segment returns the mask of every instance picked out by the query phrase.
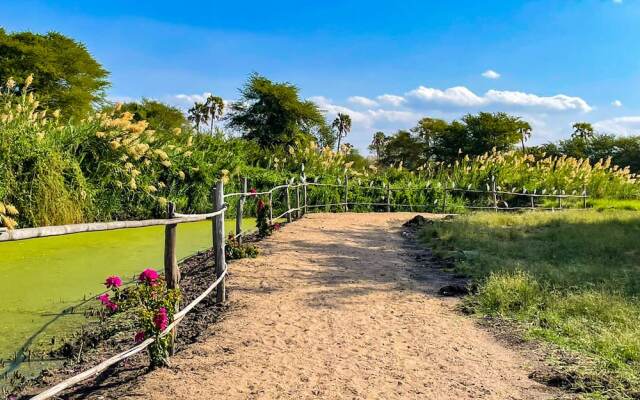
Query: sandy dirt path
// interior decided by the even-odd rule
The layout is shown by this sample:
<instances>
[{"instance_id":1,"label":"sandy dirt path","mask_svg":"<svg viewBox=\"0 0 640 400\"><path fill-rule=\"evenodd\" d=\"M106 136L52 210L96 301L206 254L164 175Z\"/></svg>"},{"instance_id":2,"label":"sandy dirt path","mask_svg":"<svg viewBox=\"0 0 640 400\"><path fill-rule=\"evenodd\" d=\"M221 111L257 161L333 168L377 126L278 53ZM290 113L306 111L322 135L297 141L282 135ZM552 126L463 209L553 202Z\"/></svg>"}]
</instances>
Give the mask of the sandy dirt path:
<instances>
[{"instance_id":1,"label":"sandy dirt path","mask_svg":"<svg viewBox=\"0 0 640 400\"><path fill-rule=\"evenodd\" d=\"M211 327L212 332L203 342L192 345L172 359L172 367L147 374L129 393L129 398L182 399L538 399L552 397L548 389L528 378L529 365L521 356L499 344L491 335L478 328L473 321L455 311L456 300L437 297L429 281L411 279L411 255L404 250L405 241L400 233L401 223L416 215L407 213L345 214L312 214L284 228L262 243L262 256L233 263L230 270L230 292L231 310L223 321Z\"/></svg>"}]
</instances>

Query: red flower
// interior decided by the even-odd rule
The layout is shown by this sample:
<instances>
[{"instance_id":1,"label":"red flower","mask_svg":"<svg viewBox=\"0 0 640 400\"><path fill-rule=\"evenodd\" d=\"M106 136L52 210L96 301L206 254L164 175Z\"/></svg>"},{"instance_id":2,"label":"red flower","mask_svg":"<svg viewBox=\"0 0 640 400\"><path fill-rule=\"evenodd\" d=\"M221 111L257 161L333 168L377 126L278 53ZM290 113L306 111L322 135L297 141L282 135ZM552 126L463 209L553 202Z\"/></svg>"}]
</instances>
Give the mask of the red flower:
<instances>
[{"instance_id":1,"label":"red flower","mask_svg":"<svg viewBox=\"0 0 640 400\"><path fill-rule=\"evenodd\" d=\"M257 206L258 210L260 210L264 209L265 205L264 201L261 198L259 201L258 199Z\"/></svg>"},{"instance_id":2,"label":"red flower","mask_svg":"<svg viewBox=\"0 0 640 400\"><path fill-rule=\"evenodd\" d=\"M138 344L144 341L145 337L145 333L142 331L140 331L136 333L134 339L135 343Z\"/></svg>"},{"instance_id":3,"label":"red flower","mask_svg":"<svg viewBox=\"0 0 640 400\"><path fill-rule=\"evenodd\" d=\"M156 328L160 331L164 331L166 328L168 324L168 318L166 308L162 307L161 307L155 315L153 319L153 322Z\"/></svg>"},{"instance_id":4,"label":"red flower","mask_svg":"<svg viewBox=\"0 0 640 400\"><path fill-rule=\"evenodd\" d=\"M251 197L255 197L257 192L258 191L254 188L251 188L249 191L250 194L248 195Z\"/></svg>"},{"instance_id":5,"label":"red flower","mask_svg":"<svg viewBox=\"0 0 640 400\"><path fill-rule=\"evenodd\" d=\"M146 283L152 286L154 286L159 277L159 276L158 272L153 269L146 269L140 274L139 279L139 281L142 282Z\"/></svg>"},{"instance_id":6,"label":"red flower","mask_svg":"<svg viewBox=\"0 0 640 400\"><path fill-rule=\"evenodd\" d=\"M281 227L280 223L275 223L273 226L274 230L279 231Z\"/></svg>"},{"instance_id":7,"label":"red flower","mask_svg":"<svg viewBox=\"0 0 640 400\"><path fill-rule=\"evenodd\" d=\"M122 285L122 281L120 277L116 276L109 276L104 283L107 288L116 288L121 286Z\"/></svg>"}]
</instances>

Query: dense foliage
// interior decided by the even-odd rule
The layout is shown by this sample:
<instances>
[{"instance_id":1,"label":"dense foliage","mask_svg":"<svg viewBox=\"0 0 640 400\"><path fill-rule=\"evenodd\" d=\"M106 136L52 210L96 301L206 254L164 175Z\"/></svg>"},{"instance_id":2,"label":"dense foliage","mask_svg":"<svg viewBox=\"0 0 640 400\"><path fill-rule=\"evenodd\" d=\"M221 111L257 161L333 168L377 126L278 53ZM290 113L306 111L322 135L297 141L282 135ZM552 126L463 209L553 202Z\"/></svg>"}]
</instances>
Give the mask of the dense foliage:
<instances>
[{"instance_id":1,"label":"dense foliage","mask_svg":"<svg viewBox=\"0 0 640 400\"><path fill-rule=\"evenodd\" d=\"M104 91L109 85L107 78L108 72L92 57L83 44L58 33L53 32L42 35L29 32L7 33L0 27L0 82L6 82L10 77L16 79L16 85L11 89L20 94L25 93L30 86L38 92L41 103L49 110L59 109L64 116L82 117L91 111L93 105L104 99ZM24 85L24 79L28 76L34 76L30 85Z\"/></svg>"}]
</instances>

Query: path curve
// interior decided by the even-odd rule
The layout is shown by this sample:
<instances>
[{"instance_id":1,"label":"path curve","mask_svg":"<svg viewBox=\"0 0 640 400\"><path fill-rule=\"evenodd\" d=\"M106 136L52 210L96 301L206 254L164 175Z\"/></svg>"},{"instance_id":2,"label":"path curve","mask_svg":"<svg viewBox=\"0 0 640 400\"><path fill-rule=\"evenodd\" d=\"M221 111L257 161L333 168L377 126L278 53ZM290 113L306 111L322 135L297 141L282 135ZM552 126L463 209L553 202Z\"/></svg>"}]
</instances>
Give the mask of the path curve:
<instances>
[{"instance_id":1,"label":"path curve","mask_svg":"<svg viewBox=\"0 0 640 400\"><path fill-rule=\"evenodd\" d=\"M263 254L256 259L245 259L231 265L229 282L231 310L224 320L210 328L212 332L204 341L193 345L173 358L171 369L157 370L145 376L128 394L130 398L174 399L539 399L552 397L548 389L528 378L529 367L521 356L506 348L454 309L457 300L435 297L428 282L410 279L410 260L403 250L404 240L400 234L401 223L416 215L408 213L344 214L312 214L286 227L261 244Z\"/></svg>"}]
</instances>

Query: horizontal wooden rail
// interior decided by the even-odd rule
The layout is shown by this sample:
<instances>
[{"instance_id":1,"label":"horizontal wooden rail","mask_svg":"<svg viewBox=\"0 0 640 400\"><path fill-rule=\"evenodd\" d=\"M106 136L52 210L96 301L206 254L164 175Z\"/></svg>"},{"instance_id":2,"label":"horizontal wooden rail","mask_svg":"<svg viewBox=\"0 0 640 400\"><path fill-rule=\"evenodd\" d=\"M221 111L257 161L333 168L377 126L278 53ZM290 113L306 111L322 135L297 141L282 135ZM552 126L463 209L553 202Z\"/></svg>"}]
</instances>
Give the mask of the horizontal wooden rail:
<instances>
[{"instance_id":1,"label":"horizontal wooden rail","mask_svg":"<svg viewBox=\"0 0 640 400\"><path fill-rule=\"evenodd\" d=\"M163 219L154 219L134 221L117 221L76 224L30 228L0 231L0 242L21 240L46 237L82 233L146 227L153 226L160 226L201 221L211 218L224 212L225 208L216 212L207 214L195 214L191 215L185 214L176 214L177 218Z\"/></svg>"},{"instance_id":2,"label":"horizontal wooden rail","mask_svg":"<svg viewBox=\"0 0 640 400\"><path fill-rule=\"evenodd\" d=\"M578 198L580 199L589 198L589 196L585 194L578 195L564 194L547 194L529 193L517 192L499 191L495 191L496 194L503 194L520 196L527 197L540 197L563 198ZM492 194L495 193L489 189L489 191L473 189L451 188L446 188L445 191L451 191L475 193Z\"/></svg>"}]
</instances>

